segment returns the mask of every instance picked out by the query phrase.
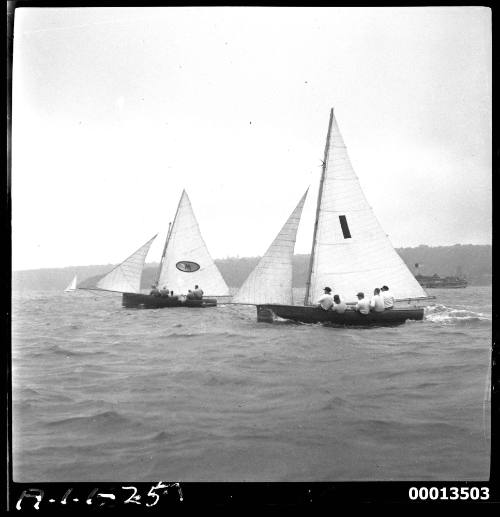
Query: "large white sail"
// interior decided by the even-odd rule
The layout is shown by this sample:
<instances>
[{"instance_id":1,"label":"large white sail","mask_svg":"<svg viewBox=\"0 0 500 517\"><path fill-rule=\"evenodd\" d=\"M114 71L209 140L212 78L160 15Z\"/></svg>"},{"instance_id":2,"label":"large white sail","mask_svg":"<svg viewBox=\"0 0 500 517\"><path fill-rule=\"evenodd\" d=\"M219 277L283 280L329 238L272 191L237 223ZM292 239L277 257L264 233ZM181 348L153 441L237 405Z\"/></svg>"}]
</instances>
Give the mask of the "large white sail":
<instances>
[{"instance_id":1,"label":"large white sail","mask_svg":"<svg viewBox=\"0 0 500 517\"><path fill-rule=\"evenodd\" d=\"M310 282L305 304L313 304L323 293L323 287L329 286L347 302L357 301L356 293L363 291L366 297L372 296L374 288L388 285L395 298L419 298L427 295L394 249L389 239L380 225L365 197L352 166L332 109L330 119L329 133L325 153L325 160L318 201L317 222L311 258Z\"/></svg>"},{"instance_id":2,"label":"large white sail","mask_svg":"<svg viewBox=\"0 0 500 517\"><path fill-rule=\"evenodd\" d=\"M165 286L176 294L187 294L188 290L193 290L195 285L199 285L206 295L219 296L229 296L229 290L222 276L210 255L203 239L189 199L187 193L183 191L171 229L165 251L165 256L162 263L159 279L159 287Z\"/></svg>"},{"instance_id":3,"label":"large white sail","mask_svg":"<svg viewBox=\"0 0 500 517\"><path fill-rule=\"evenodd\" d=\"M236 303L261 304L268 303L293 304L292 283L292 263L297 230L307 193L306 191L281 230L255 268L247 278L232 301Z\"/></svg>"},{"instance_id":4,"label":"large white sail","mask_svg":"<svg viewBox=\"0 0 500 517\"><path fill-rule=\"evenodd\" d=\"M76 290L77 284L77 276L76 274L70 283L64 291L65 292L71 292Z\"/></svg>"},{"instance_id":5,"label":"large white sail","mask_svg":"<svg viewBox=\"0 0 500 517\"><path fill-rule=\"evenodd\" d=\"M142 246L123 262L117 266L97 282L97 288L110 291L132 293L141 293L140 286L142 273L146 256L152 243L156 235Z\"/></svg>"}]
</instances>

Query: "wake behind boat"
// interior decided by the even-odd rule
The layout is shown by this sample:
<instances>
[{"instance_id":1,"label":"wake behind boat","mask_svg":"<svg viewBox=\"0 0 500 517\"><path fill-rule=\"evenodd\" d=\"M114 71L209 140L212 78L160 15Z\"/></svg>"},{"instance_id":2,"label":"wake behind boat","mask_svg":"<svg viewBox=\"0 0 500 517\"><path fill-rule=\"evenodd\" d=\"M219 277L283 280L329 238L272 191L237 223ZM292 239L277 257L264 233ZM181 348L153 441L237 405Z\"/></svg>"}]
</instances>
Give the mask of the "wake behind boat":
<instances>
[{"instance_id":1,"label":"wake behind boat","mask_svg":"<svg viewBox=\"0 0 500 517\"><path fill-rule=\"evenodd\" d=\"M318 196L313 242L304 305L293 305L292 282L292 261L297 229L304 201L304 196L270 247L234 297L233 302L257 305L257 321L273 322L276 317L308 323L329 323L335 325L374 326L397 325L409 320L423 320L424 309L415 305L415 301L429 298L393 247L377 220L361 189L358 179L352 167L332 109L331 111ZM389 283L399 302L406 301L406 306L375 313L361 314L349 308L344 314L324 310L315 305L325 286L331 286L349 306L356 303L356 293L360 291L370 295L375 288Z\"/></svg>"},{"instance_id":2,"label":"wake behind boat","mask_svg":"<svg viewBox=\"0 0 500 517\"><path fill-rule=\"evenodd\" d=\"M159 308L182 307L194 308L213 307L217 305L217 300L214 296L230 296L229 289L210 255L203 239L187 193L183 190L174 219L169 228L155 282L155 286L162 286L161 290L154 289L149 295L140 291L141 279L146 256L156 235L143 245L129 257L98 281L96 287L87 289L108 291L122 293L122 306L129 308ZM191 291L194 286L199 286L209 296L197 298Z\"/></svg>"}]
</instances>

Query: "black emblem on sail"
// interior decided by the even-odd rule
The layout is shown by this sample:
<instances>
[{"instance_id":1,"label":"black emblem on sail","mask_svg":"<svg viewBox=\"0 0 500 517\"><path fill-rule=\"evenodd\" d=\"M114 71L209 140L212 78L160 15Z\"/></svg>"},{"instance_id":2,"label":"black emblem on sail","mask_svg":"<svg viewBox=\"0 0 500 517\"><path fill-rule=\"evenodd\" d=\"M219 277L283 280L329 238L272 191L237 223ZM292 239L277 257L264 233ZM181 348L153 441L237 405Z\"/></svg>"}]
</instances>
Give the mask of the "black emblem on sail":
<instances>
[{"instance_id":1,"label":"black emblem on sail","mask_svg":"<svg viewBox=\"0 0 500 517\"><path fill-rule=\"evenodd\" d=\"M194 262L188 261L181 261L176 264L176 268L181 271L184 272L194 272L200 269L200 265Z\"/></svg>"},{"instance_id":2,"label":"black emblem on sail","mask_svg":"<svg viewBox=\"0 0 500 517\"><path fill-rule=\"evenodd\" d=\"M340 223L344 238L346 239L351 237L350 231L348 226L346 216L344 215L340 215L339 217Z\"/></svg>"}]
</instances>

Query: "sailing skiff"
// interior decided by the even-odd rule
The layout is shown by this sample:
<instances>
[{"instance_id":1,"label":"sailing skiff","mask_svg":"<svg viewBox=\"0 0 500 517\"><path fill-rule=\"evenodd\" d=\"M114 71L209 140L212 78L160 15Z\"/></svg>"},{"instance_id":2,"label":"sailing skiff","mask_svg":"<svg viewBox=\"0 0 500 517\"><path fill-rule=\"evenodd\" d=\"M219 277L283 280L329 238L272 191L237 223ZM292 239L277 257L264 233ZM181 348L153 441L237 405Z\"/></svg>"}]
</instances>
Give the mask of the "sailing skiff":
<instances>
[{"instance_id":1,"label":"sailing skiff","mask_svg":"<svg viewBox=\"0 0 500 517\"><path fill-rule=\"evenodd\" d=\"M65 292L71 292L76 291L77 287L77 275L75 275L69 285L68 285L64 291Z\"/></svg>"},{"instance_id":2,"label":"sailing skiff","mask_svg":"<svg viewBox=\"0 0 500 517\"><path fill-rule=\"evenodd\" d=\"M165 288L174 295L168 296L141 293L141 279L146 256L156 235L97 282L96 287L86 288L92 290L101 290L122 293L122 306L129 308L164 308L177 307L200 308L217 306L217 300L214 296L230 296L229 290L221 274L209 253L202 236L187 193L183 190L177 209L173 223L170 224L154 285ZM198 284L209 297L198 300L189 299L186 295Z\"/></svg>"},{"instance_id":3,"label":"sailing skiff","mask_svg":"<svg viewBox=\"0 0 500 517\"><path fill-rule=\"evenodd\" d=\"M424 308L415 306L417 301L429 298L394 248L379 223L365 197L352 166L332 108L330 116L317 202L311 258L305 297L303 305L295 305L293 301L292 280L292 262L296 236L306 192L278 235L233 299L235 303L257 305L257 321L273 322L277 317L307 323L328 323L333 325L372 326L399 325L408 320L423 320ZM357 300L356 295L360 290L369 299L374 289L388 284L399 302L394 309L363 315L350 308L342 314L321 309L316 304L326 285L351 307Z\"/></svg>"}]
</instances>

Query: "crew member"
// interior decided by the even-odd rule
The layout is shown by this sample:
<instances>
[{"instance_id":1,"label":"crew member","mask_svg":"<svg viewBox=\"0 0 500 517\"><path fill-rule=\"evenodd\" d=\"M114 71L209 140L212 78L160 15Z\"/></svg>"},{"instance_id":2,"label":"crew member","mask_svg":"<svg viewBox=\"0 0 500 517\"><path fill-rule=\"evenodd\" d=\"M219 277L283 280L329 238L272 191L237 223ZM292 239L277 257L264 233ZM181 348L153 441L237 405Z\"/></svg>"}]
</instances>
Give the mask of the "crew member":
<instances>
[{"instance_id":1,"label":"crew member","mask_svg":"<svg viewBox=\"0 0 500 517\"><path fill-rule=\"evenodd\" d=\"M331 288L329 287L325 287L324 290L324 294L319 299L317 302L318 306L325 310L329 310L333 305L333 298L331 294Z\"/></svg>"},{"instance_id":2,"label":"crew member","mask_svg":"<svg viewBox=\"0 0 500 517\"><path fill-rule=\"evenodd\" d=\"M203 297L204 292L203 291L198 285L195 285L195 289L194 289L193 293L195 297L195 299L200 299L200 301Z\"/></svg>"},{"instance_id":3,"label":"crew member","mask_svg":"<svg viewBox=\"0 0 500 517\"><path fill-rule=\"evenodd\" d=\"M333 296L333 305L332 310L337 313L342 314L346 311L347 307L346 303L340 300L339 294L338 296L337 294Z\"/></svg>"},{"instance_id":4,"label":"crew member","mask_svg":"<svg viewBox=\"0 0 500 517\"><path fill-rule=\"evenodd\" d=\"M359 292L356 296L358 297L358 302L356 303L355 310L361 313L362 314L368 314L370 311L370 302L366 299L364 298L364 294L363 292Z\"/></svg>"},{"instance_id":5,"label":"crew member","mask_svg":"<svg viewBox=\"0 0 500 517\"><path fill-rule=\"evenodd\" d=\"M381 292L384 303L384 306L385 310L394 308L394 298L392 294L389 290L388 286L384 285L381 289L382 293Z\"/></svg>"},{"instance_id":6,"label":"crew member","mask_svg":"<svg viewBox=\"0 0 500 517\"><path fill-rule=\"evenodd\" d=\"M374 289L374 294L370 301L370 308L375 312L380 312L384 311L385 306L384 305L384 301L381 295L380 296L380 291L379 287Z\"/></svg>"}]
</instances>

